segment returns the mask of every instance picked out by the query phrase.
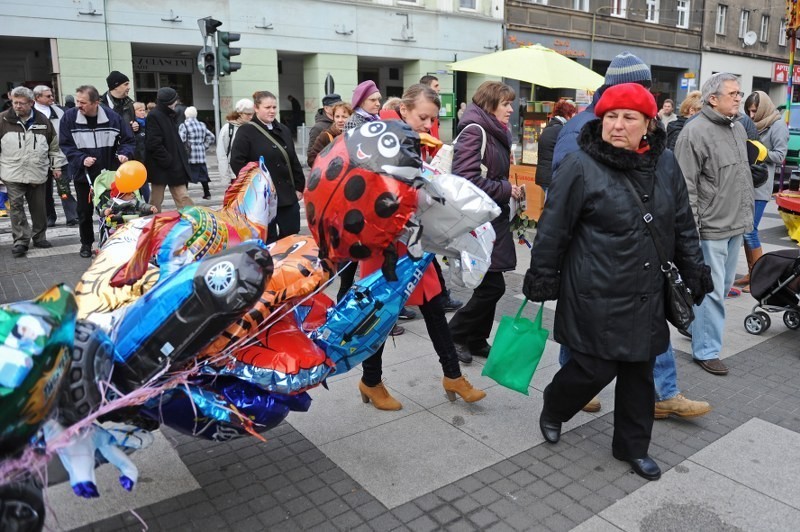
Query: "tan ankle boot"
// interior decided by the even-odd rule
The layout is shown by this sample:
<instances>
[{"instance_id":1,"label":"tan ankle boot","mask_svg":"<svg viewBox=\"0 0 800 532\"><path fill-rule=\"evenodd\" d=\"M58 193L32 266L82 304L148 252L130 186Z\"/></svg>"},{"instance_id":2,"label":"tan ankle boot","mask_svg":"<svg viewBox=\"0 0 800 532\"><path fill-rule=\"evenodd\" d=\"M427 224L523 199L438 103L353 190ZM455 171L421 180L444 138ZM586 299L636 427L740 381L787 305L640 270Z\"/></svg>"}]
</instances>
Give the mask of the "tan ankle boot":
<instances>
[{"instance_id":1,"label":"tan ankle boot","mask_svg":"<svg viewBox=\"0 0 800 532\"><path fill-rule=\"evenodd\" d=\"M474 388L464 375L456 379L452 379L447 377L443 377L443 385L448 399L453 403L456 399L456 394L458 394L464 401L469 403L476 402L484 398L486 394L484 391Z\"/></svg>"},{"instance_id":2,"label":"tan ankle boot","mask_svg":"<svg viewBox=\"0 0 800 532\"><path fill-rule=\"evenodd\" d=\"M374 407L380 410L386 410L393 411L402 409L402 404L392 397L382 382L373 387L365 385L363 381L359 380L359 390L364 403L368 403L371 401Z\"/></svg>"},{"instance_id":3,"label":"tan ankle boot","mask_svg":"<svg viewBox=\"0 0 800 532\"><path fill-rule=\"evenodd\" d=\"M591 413L599 412L601 409L601 403L598 396L593 397L582 409L583 411Z\"/></svg>"}]
</instances>

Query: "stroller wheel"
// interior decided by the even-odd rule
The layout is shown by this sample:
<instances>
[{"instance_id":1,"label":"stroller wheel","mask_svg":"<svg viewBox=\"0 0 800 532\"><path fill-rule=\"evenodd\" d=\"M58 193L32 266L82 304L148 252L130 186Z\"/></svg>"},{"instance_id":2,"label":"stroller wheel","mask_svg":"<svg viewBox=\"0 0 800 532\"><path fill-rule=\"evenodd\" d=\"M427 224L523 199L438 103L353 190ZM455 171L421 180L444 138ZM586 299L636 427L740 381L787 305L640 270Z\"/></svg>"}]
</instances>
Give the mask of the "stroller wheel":
<instances>
[{"instance_id":1,"label":"stroller wheel","mask_svg":"<svg viewBox=\"0 0 800 532\"><path fill-rule=\"evenodd\" d=\"M758 314L750 314L746 316L744 322L745 330L749 333L754 335L758 335L762 333L766 328L765 326L766 324Z\"/></svg>"},{"instance_id":2,"label":"stroller wheel","mask_svg":"<svg viewBox=\"0 0 800 532\"><path fill-rule=\"evenodd\" d=\"M755 313L761 320L763 324L763 327L762 332L763 332L769 329L771 325L771 319L769 315L765 312L763 311L756 311Z\"/></svg>"},{"instance_id":3,"label":"stroller wheel","mask_svg":"<svg viewBox=\"0 0 800 532\"><path fill-rule=\"evenodd\" d=\"M783 318L784 323L787 328L794 330L800 328L800 313L793 310L789 310L784 313Z\"/></svg>"}]
</instances>

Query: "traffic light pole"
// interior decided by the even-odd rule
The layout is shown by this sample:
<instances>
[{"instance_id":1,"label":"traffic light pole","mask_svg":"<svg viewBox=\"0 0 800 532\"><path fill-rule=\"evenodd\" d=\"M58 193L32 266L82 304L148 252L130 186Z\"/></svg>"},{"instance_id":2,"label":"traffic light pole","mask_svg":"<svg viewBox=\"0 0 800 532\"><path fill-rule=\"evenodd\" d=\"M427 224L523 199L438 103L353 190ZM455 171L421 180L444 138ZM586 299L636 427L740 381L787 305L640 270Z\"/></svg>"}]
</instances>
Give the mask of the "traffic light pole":
<instances>
[{"instance_id":1,"label":"traffic light pole","mask_svg":"<svg viewBox=\"0 0 800 532\"><path fill-rule=\"evenodd\" d=\"M212 83L213 87L213 99L214 121L214 130L215 138L219 135L220 127L220 107L219 84L219 79L216 72Z\"/></svg>"}]
</instances>

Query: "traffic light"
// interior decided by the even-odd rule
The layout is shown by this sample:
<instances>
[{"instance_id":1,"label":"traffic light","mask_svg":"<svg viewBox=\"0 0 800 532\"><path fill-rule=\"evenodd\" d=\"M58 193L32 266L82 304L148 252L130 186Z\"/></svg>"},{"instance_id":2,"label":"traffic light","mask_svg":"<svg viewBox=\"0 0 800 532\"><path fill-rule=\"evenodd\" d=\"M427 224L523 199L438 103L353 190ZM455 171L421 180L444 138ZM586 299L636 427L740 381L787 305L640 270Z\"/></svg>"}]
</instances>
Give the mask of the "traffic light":
<instances>
[{"instance_id":1,"label":"traffic light","mask_svg":"<svg viewBox=\"0 0 800 532\"><path fill-rule=\"evenodd\" d=\"M222 25L222 22L214 19L210 17L199 18L197 22L204 40L210 36L217 32L217 28Z\"/></svg>"},{"instance_id":2,"label":"traffic light","mask_svg":"<svg viewBox=\"0 0 800 532\"><path fill-rule=\"evenodd\" d=\"M215 76L216 68L216 56L213 47L208 46L204 46L198 54L198 68L203 74L206 85L212 83Z\"/></svg>"},{"instance_id":3,"label":"traffic light","mask_svg":"<svg viewBox=\"0 0 800 532\"><path fill-rule=\"evenodd\" d=\"M231 57L236 56L241 54L241 48L234 47L230 47L230 44L240 40L242 34L230 32L218 31L218 47L219 65L220 69L219 74L221 76L228 75L240 69L242 65L240 62L236 62L230 61Z\"/></svg>"}]
</instances>

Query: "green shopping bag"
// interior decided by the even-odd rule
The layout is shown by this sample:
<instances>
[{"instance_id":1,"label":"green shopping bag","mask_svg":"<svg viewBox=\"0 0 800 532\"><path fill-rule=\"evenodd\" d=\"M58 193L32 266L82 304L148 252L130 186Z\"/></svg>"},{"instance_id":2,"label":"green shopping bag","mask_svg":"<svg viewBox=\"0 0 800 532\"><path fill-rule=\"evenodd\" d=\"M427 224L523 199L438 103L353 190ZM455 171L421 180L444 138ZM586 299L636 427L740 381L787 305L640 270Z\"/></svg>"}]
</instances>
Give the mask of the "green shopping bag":
<instances>
[{"instance_id":1,"label":"green shopping bag","mask_svg":"<svg viewBox=\"0 0 800 532\"><path fill-rule=\"evenodd\" d=\"M533 322L521 315L528 301L522 303L516 316L504 316L501 320L494 342L483 370L482 375L492 379L501 385L524 394L528 396L528 388L544 351L549 332L542 328L542 304Z\"/></svg>"}]
</instances>

